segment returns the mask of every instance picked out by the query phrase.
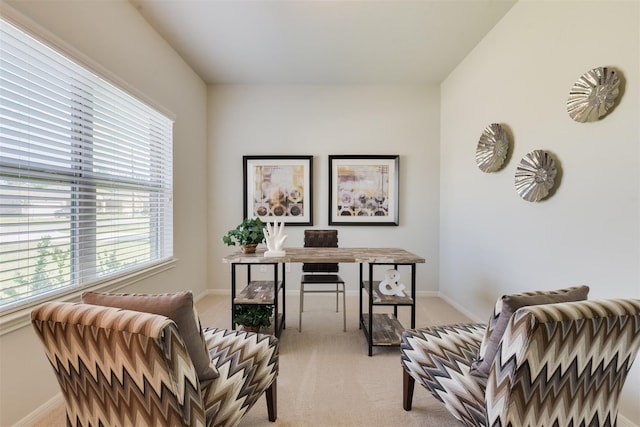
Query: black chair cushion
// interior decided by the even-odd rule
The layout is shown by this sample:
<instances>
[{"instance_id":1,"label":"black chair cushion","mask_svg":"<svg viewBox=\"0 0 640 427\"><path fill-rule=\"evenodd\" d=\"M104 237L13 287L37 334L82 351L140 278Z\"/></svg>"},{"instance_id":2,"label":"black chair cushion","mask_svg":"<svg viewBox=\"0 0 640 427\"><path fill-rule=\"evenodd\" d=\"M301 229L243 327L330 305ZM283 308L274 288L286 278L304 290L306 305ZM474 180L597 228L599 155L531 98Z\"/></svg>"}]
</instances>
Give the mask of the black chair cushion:
<instances>
[{"instance_id":1,"label":"black chair cushion","mask_svg":"<svg viewBox=\"0 0 640 427\"><path fill-rule=\"evenodd\" d=\"M312 284L327 284L344 283L343 279L339 275L335 274L304 274L301 279L301 283Z\"/></svg>"}]
</instances>

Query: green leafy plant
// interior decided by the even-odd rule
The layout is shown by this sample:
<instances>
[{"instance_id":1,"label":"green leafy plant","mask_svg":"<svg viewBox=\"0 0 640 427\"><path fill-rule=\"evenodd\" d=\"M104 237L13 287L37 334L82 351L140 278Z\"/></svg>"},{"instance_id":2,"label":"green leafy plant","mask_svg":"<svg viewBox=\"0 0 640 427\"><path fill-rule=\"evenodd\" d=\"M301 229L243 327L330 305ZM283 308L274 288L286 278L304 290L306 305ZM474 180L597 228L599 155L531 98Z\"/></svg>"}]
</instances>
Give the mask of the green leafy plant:
<instances>
[{"instance_id":1,"label":"green leafy plant","mask_svg":"<svg viewBox=\"0 0 640 427\"><path fill-rule=\"evenodd\" d=\"M70 281L70 267L68 262L69 256L69 252L58 248L51 249L51 236L42 236L37 245L38 249L35 266L31 274L17 274L14 280L22 286L26 286L31 291L59 286L66 284Z\"/></svg>"},{"instance_id":2,"label":"green leafy plant","mask_svg":"<svg viewBox=\"0 0 640 427\"><path fill-rule=\"evenodd\" d=\"M273 309L273 305L245 304L236 305L233 320L235 324L241 325L249 329L257 330L261 327L267 327L271 325L271 317Z\"/></svg>"},{"instance_id":3,"label":"green leafy plant","mask_svg":"<svg viewBox=\"0 0 640 427\"><path fill-rule=\"evenodd\" d=\"M115 250L109 252L105 251L97 255L99 263L98 268L98 275L104 275L119 270L122 265L122 262L118 260L117 254Z\"/></svg>"},{"instance_id":4,"label":"green leafy plant","mask_svg":"<svg viewBox=\"0 0 640 427\"><path fill-rule=\"evenodd\" d=\"M223 236L222 240L227 246L257 244L264 242L264 223L257 217L252 219L250 218L244 219L242 223L238 225L235 229L229 230L225 236Z\"/></svg>"}]
</instances>

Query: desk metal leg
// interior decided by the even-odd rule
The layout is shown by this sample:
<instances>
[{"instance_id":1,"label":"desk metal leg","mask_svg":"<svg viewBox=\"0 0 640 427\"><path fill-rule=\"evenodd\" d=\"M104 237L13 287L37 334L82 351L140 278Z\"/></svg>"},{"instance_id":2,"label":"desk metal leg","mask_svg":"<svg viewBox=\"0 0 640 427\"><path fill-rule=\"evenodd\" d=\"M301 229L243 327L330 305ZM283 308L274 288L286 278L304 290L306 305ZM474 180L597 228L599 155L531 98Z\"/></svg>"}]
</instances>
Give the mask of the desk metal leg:
<instances>
[{"instance_id":1,"label":"desk metal leg","mask_svg":"<svg viewBox=\"0 0 640 427\"><path fill-rule=\"evenodd\" d=\"M373 291L373 264L369 262L369 293L368 304L369 308L368 327L368 356L372 357L373 341L373 316L374 318L373 310L373 297L372 299Z\"/></svg>"},{"instance_id":2,"label":"desk metal leg","mask_svg":"<svg viewBox=\"0 0 640 427\"><path fill-rule=\"evenodd\" d=\"M415 329L415 321L416 315L415 317L416 294L416 264L412 262L411 267L411 295L413 300L411 310L411 329Z\"/></svg>"},{"instance_id":3,"label":"desk metal leg","mask_svg":"<svg viewBox=\"0 0 640 427\"><path fill-rule=\"evenodd\" d=\"M359 286L358 284L359 292L359 314L360 318L358 324L359 322L359 329L362 329L363 315L362 316L363 310L363 305L362 301L363 295L363 264L359 262Z\"/></svg>"},{"instance_id":4,"label":"desk metal leg","mask_svg":"<svg viewBox=\"0 0 640 427\"><path fill-rule=\"evenodd\" d=\"M235 315L235 309L236 287L236 268L237 264L232 262L231 267L231 329L235 329L234 319Z\"/></svg>"},{"instance_id":5,"label":"desk metal leg","mask_svg":"<svg viewBox=\"0 0 640 427\"><path fill-rule=\"evenodd\" d=\"M274 333L276 337L279 337L280 333L278 317L278 306L279 308L278 299L278 264L272 264L273 268L273 288L274 296L273 294L274 302Z\"/></svg>"},{"instance_id":6,"label":"desk metal leg","mask_svg":"<svg viewBox=\"0 0 640 427\"><path fill-rule=\"evenodd\" d=\"M283 262L281 265L282 265L282 320L281 318L282 325L282 329L286 329L286 291L285 293L286 287L286 263ZM277 269L277 264L276 267Z\"/></svg>"}]
</instances>

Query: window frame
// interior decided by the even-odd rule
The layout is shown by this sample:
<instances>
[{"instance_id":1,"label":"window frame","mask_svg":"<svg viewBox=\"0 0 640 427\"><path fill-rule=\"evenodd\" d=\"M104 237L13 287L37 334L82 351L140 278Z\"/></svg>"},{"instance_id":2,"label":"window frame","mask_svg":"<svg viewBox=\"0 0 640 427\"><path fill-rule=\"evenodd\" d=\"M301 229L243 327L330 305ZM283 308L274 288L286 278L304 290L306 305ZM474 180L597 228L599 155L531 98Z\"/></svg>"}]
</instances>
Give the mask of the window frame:
<instances>
[{"instance_id":1,"label":"window frame","mask_svg":"<svg viewBox=\"0 0 640 427\"><path fill-rule=\"evenodd\" d=\"M115 291L156 275L175 267L176 261L175 252L172 248L170 256L163 259L155 260L103 278L93 279L90 283L82 285L72 284L64 289L41 295L23 304L9 305L0 311L0 336L29 324L30 312L33 308L45 301L55 300L62 301L79 301L82 293L89 290L100 291ZM86 56L70 46L43 28L10 7L5 7L0 15L5 20L60 54L144 104L160 113L172 122L175 122L175 115L164 108ZM72 177L61 176L61 181L72 182Z\"/></svg>"}]
</instances>

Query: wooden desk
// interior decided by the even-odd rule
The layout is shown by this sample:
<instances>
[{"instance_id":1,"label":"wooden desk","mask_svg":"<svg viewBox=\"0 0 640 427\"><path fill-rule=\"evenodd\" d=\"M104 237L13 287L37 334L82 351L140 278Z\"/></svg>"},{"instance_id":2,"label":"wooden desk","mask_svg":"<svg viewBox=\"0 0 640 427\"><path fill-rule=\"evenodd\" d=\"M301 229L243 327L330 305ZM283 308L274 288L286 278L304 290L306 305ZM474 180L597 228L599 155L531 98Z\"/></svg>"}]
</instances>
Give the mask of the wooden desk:
<instances>
[{"instance_id":1,"label":"wooden desk","mask_svg":"<svg viewBox=\"0 0 640 427\"><path fill-rule=\"evenodd\" d=\"M275 308L274 323L275 336L280 336L281 330L286 328L286 310L284 294L286 286L285 263L359 263L360 316L359 325L367 337L370 357L374 346L384 346L399 345L403 327L397 319L398 306L409 306L411 310L411 328L415 328L415 264L424 263L425 259L405 250L396 248L310 248L285 248L285 255L281 257L264 257L264 249L252 254L244 254L238 251L223 258L223 262L232 264L231 276L232 294L232 319L235 312L235 304L251 302L247 296L260 294L261 298L252 303L273 304ZM411 279L410 294L402 297L383 295L378 288L381 280L374 280L374 270L375 266L393 266L394 270L401 266L409 266ZM251 266L257 264L273 266L273 281L251 281ZM240 265L247 265L247 287L236 297L236 268ZM374 313L374 306L394 306L394 313ZM364 312L363 291L368 293L368 312ZM282 310L280 314L278 299L280 291L282 291ZM365 281L363 265L368 263L368 276ZM281 266L282 275L280 280L279 265Z\"/></svg>"},{"instance_id":2,"label":"wooden desk","mask_svg":"<svg viewBox=\"0 0 640 427\"><path fill-rule=\"evenodd\" d=\"M388 263L392 264L395 263L401 264L406 263L424 263L425 259L409 252L403 249L393 248L330 248L298 247L296 248L285 248L285 256L276 258L264 257L265 250L259 250L254 254L245 254L240 251L235 252L222 258L224 263L258 263L267 264L287 262L296 263L330 263L334 262L341 263L367 263L371 262Z\"/></svg>"}]
</instances>

